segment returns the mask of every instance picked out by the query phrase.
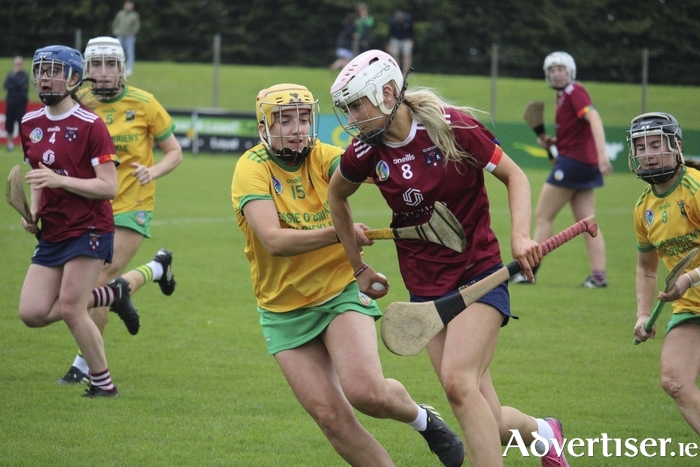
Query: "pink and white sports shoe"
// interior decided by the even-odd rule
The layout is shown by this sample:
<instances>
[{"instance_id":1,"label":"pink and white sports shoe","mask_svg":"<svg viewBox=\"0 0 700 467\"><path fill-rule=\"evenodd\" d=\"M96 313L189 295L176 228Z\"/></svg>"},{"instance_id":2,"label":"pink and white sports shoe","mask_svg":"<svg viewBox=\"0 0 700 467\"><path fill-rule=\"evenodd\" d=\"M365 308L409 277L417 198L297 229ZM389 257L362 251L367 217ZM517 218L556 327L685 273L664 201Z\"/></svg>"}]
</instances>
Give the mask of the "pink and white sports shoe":
<instances>
[{"instance_id":1,"label":"pink and white sports shoe","mask_svg":"<svg viewBox=\"0 0 700 467\"><path fill-rule=\"evenodd\" d=\"M565 457L563 449L563 432L561 422L555 418L545 418L544 420L550 425L561 450L561 456L557 455L557 450L552 444L548 451L541 459L541 463L543 467L570 467Z\"/></svg>"}]
</instances>

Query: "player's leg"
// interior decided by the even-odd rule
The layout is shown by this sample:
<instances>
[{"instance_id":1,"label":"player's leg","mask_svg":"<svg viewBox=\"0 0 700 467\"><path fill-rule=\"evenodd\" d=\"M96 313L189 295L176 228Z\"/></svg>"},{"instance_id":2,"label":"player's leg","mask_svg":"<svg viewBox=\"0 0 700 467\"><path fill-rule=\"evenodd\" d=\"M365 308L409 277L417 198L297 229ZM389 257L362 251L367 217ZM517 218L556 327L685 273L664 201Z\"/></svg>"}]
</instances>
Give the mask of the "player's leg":
<instances>
[{"instance_id":1,"label":"player's leg","mask_svg":"<svg viewBox=\"0 0 700 467\"><path fill-rule=\"evenodd\" d=\"M591 276L585 281L583 285L590 288L603 287L607 286L606 273L606 252L603 234L599 228L598 233L594 238L589 235L583 235L589 255L591 271ZM593 189L576 191L571 199L571 207L575 220L578 221L587 217L595 214L595 192Z\"/></svg>"},{"instance_id":2,"label":"player's leg","mask_svg":"<svg viewBox=\"0 0 700 467\"><path fill-rule=\"evenodd\" d=\"M511 430L517 430L525 444L529 447L535 440L534 432L541 438L547 440L556 440L559 446L563 446L563 435L561 431L561 424L557 419L549 418L545 419L533 417L522 412L516 408L507 406L501 406L490 376L488 369L482 377L480 389L494 413L497 423L502 446L508 446L514 434ZM548 446L541 442L537 442L536 447L541 454L547 453L543 458L542 464L546 466L559 466L564 467L568 465L564 455L558 456L553 444ZM554 429L558 425L559 430L555 433Z\"/></svg>"},{"instance_id":3,"label":"player's leg","mask_svg":"<svg viewBox=\"0 0 700 467\"><path fill-rule=\"evenodd\" d=\"M676 326L666 335L662 349L661 358L661 384L663 388L673 399L688 424L700 435L700 389L696 386L700 371L700 353L696 350L700 348L700 323L687 322Z\"/></svg>"},{"instance_id":4,"label":"player's leg","mask_svg":"<svg viewBox=\"0 0 700 467\"><path fill-rule=\"evenodd\" d=\"M535 230L533 238L537 243L541 243L551 237L553 232L553 223L556 216L568 201L570 201L574 193L574 190L567 188L553 185L549 183L545 183L540 193L537 204L535 214Z\"/></svg>"},{"instance_id":5,"label":"player's leg","mask_svg":"<svg viewBox=\"0 0 700 467\"><path fill-rule=\"evenodd\" d=\"M13 151L14 145L15 123L19 123L21 119L18 114L17 105L8 105L6 109L6 114L5 125L7 136L7 151Z\"/></svg>"},{"instance_id":6,"label":"player's leg","mask_svg":"<svg viewBox=\"0 0 700 467\"><path fill-rule=\"evenodd\" d=\"M104 264L98 280L98 286L104 286L121 275L138 251L144 237L139 233L131 229L122 227L116 227L114 238L114 250L112 262ZM103 333L108 321L109 307L96 307L90 309L90 315L93 319L102 333ZM129 282L129 286L132 294L139 288L138 284Z\"/></svg>"},{"instance_id":7,"label":"player's leg","mask_svg":"<svg viewBox=\"0 0 700 467\"><path fill-rule=\"evenodd\" d=\"M568 188L556 186L545 182L539 195L534 217L535 225L533 240L539 243L543 242L552 236L553 230L553 223L556 216L573 195L574 190ZM523 273L518 273L510 279L510 283L530 283ZM533 273L537 273L540 265L536 265L533 269Z\"/></svg>"},{"instance_id":8,"label":"player's leg","mask_svg":"<svg viewBox=\"0 0 700 467\"><path fill-rule=\"evenodd\" d=\"M143 239L142 235L129 228L116 227L114 237L114 251L111 263L105 263L100 270L97 287L103 287L106 301L111 302L119 298L119 294L124 292L116 290L109 291L106 286L113 280L119 277L136 253ZM79 350L71 366L65 375L56 382L61 385L88 382L90 369L84 355ZM89 315L96 325L102 335L109 319L110 306L93 306L88 309ZM134 329L138 329L138 324L131 324L130 333L134 334ZM130 304L130 297L128 297L129 305L135 314L135 311ZM131 291L128 295L135 290L129 285ZM89 302L94 304L93 299Z\"/></svg>"},{"instance_id":9,"label":"player's leg","mask_svg":"<svg viewBox=\"0 0 700 467\"><path fill-rule=\"evenodd\" d=\"M139 289L147 283L154 282L158 283L162 293L167 296L172 295L176 286L176 282L172 267L173 255L169 250L162 248L156 253L151 261L127 272L123 276L133 288L132 293Z\"/></svg>"},{"instance_id":10,"label":"player's leg","mask_svg":"<svg viewBox=\"0 0 700 467\"><path fill-rule=\"evenodd\" d=\"M354 312L345 312L333 319L322 337L333 361L346 397L355 408L364 414L377 418L388 418L408 423L415 419L419 409L400 382L384 377L378 354L378 347L373 317Z\"/></svg>"},{"instance_id":11,"label":"player's leg","mask_svg":"<svg viewBox=\"0 0 700 467\"><path fill-rule=\"evenodd\" d=\"M394 59L399 64L401 60L401 52L399 48L399 43L398 39L390 38L387 45L387 51Z\"/></svg>"},{"instance_id":12,"label":"player's leg","mask_svg":"<svg viewBox=\"0 0 700 467\"><path fill-rule=\"evenodd\" d=\"M402 42L402 65L404 76L412 66L413 45L413 41L411 39L407 39Z\"/></svg>"},{"instance_id":13,"label":"player's leg","mask_svg":"<svg viewBox=\"0 0 700 467\"><path fill-rule=\"evenodd\" d=\"M457 466L461 465L464 457L463 447L459 437L445 424L440 415L432 406L416 404L401 383L394 379L384 377L379 356L376 329L373 317L348 310L333 319L322 336L324 342L333 362L344 394L352 406L364 414L377 418L387 418L406 423L423 436L432 452L436 454L444 465Z\"/></svg>"},{"instance_id":14,"label":"player's leg","mask_svg":"<svg viewBox=\"0 0 700 467\"><path fill-rule=\"evenodd\" d=\"M317 338L300 347L276 353L275 357L290 387L301 404L318 425L335 450L349 464L355 466L368 466L389 467L394 465L385 449L378 442L358 421L351 405L343 394L334 366L321 339Z\"/></svg>"},{"instance_id":15,"label":"player's leg","mask_svg":"<svg viewBox=\"0 0 700 467\"><path fill-rule=\"evenodd\" d=\"M89 364L96 370L104 370L106 363L103 344L100 333L95 324L88 315L86 305L91 299L91 294L97 277L104 261L84 256L78 256L66 263L63 268L63 278L58 300L60 313L62 318L75 337Z\"/></svg>"},{"instance_id":16,"label":"player's leg","mask_svg":"<svg viewBox=\"0 0 700 467\"><path fill-rule=\"evenodd\" d=\"M523 440L527 443L526 436L532 438L531 433L538 430L534 419L511 407L502 407L492 382L488 368L481 377L480 391L489 405L494 415L498 428L501 441L501 445L506 445L512 436L511 429L519 431L523 437Z\"/></svg>"},{"instance_id":17,"label":"player's leg","mask_svg":"<svg viewBox=\"0 0 700 467\"><path fill-rule=\"evenodd\" d=\"M173 256L171 252L163 248L156 253L152 260L125 273L126 268L133 259L141 245L144 238L151 238L150 227L152 219L152 211L133 211L115 215L116 233L115 250L122 253L115 261L109 275L115 277L120 275L128 281L132 295L147 283L157 282L163 294L170 296L175 291L176 282L172 270L172 264Z\"/></svg>"},{"instance_id":18,"label":"player's leg","mask_svg":"<svg viewBox=\"0 0 700 467\"><path fill-rule=\"evenodd\" d=\"M126 55L126 75L129 76L133 73L135 58L135 36L124 36L124 47Z\"/></svg>"},{"instance_id":19,"label":"player's leg","mask_svg":"<svg viewBox=\"0 0 700 467\"><path fill-rule=\"evenodd\" d=\"M29 327L44 327L62 319L56 298L59 294L62 280L62 271L60 267L48 267L36 264L31 264L28 269L20 295L19 308L19 315L24 324Z\"/></svg>"},{"instance_id":20,"label":"player's leg","mask_svg":"<svg viewBox=\"0 0 700 467\"><path fill-rule=\"evenodd\" d=\"M501 445L497 422L489 402L481 392L481 380L487 369L495 350L498 335L504 316L491 306L478 302L469 306L468 310L460 314L428 344L427 349L432 363L437 373L453 412L461 427L465 450L471 465L475 467L486 466L502 466Z\"/></svg>"}]
</instances>

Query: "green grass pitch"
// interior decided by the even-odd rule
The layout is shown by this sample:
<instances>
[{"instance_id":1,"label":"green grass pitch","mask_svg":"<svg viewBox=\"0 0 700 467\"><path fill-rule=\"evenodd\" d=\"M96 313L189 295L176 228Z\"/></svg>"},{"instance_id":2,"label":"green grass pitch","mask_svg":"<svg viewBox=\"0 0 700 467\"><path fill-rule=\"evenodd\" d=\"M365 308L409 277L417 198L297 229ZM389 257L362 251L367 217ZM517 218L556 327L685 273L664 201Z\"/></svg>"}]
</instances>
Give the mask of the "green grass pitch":
<instances>
[{"instance_id":1,"label":"green grass pitch","mask_svg":"<svg viewBox=\"0 0 700 467\"><path fill-rule=\"evenodd\" d=\"M70 366L77 347L63 322L41 329L26 328L17 317L19 294L35 241L20 228L19 217L5 202L0 210L0 399L0 465L10 467L67 465L78 466L147 466L332 467L344 465L308 415L296 401L264 343L257 316L242 235L236 224L230 200L230 184L236 157L188 155L176 171L159 181L152 240L145 241L132 265L144 264L161 247L172 249L178 285L173 297L164 297L156 285L149 285L133 297L143 319L139 335L131 337L114 314L105 336L109 366L122 397L112 400L89 400L79 397L85 386L60 387L56 382ZM658 383L661 338L633 347L631 330L635 320L634 274L636 255L631 209L645 184L628 173L616 173L606 178L606 186L598 192L597 218L607 244L609 287L599 291L578 287L590 271L582 238L577 238L551 253L543 263L536 285L511 287L513 312L520 317L503 329L490 371L502 402L535 416L556 416L562 420L567 438L599 438L605 432L612 438L671 438L674 444L700 442ZM412 358L394 356L379 344L386 376L401 380L417 402L433 404L453 427L458 427L424 352ZM390 452L397 466L439 466L424 441L406 425L359 415L364 424ZM133 82L155 93L167 107L209 107L208 95L178 101L171 89L206 87L191 76L201 65L182 65L176 74L161 74L161 85L145 82L150 70L179 69L171 64L137 64ZM381 307L408 298L399 276L392 242L379 242L365 250L368 263L388 276L392 286L389 295L379 302ZM569 458L571 465L595 467L644 466L696 466L697 458L604 457L599 448L594 457ZM350 200L357 220L375 228L388 226L391 214L375 188L367 185ZM487 174L493 226L500 240L504 260L509 261L509 219L504 186ZM324 82L332 79L327 70L272 69L270 81ZM226 108L249 111L258 87L269 83L227 87ZM540 466L538 458L523 458L515 449L505 459L506 467ZM0 148L0 175L22 160L18 149L11 153ZM534 203L547 171L529 170ZM518 101L512 108L500 107L504 120L519 121L522 107ZM556 218L556 232L574 223L567 209ZM639 108L628 106L625 112L628 121ZM435 76L436 86L456 78ZM668 310L657 323L661 330L668 320ZM227 67L225 83L236 71ZM697 107L679 100L678 108ZM204 68L196 76L209 76Z\"/></svg>"}]
</instances>

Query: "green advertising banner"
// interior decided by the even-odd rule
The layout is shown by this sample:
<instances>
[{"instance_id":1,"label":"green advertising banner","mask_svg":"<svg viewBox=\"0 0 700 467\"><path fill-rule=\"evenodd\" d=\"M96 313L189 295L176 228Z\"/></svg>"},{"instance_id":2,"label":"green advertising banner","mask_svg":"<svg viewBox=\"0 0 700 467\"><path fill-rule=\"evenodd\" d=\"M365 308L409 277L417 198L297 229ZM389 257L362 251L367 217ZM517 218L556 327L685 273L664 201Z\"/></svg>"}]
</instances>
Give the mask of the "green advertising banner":
<instances>
[{"instance_id":1,"label":"green advertising banner","mask_svg":"<svg viewBox=\"0 0 700 467\"><path fill-rule=\"evenodd\" d=\"M257 123L253 114L223 112L212 110L196 110L190 111L174 110L170 112L176 125L175 134L182 147L194 153L205 152L223 153L238 155L259 143ZM504 151L523 168L551 168L546 151L537 145L535 135L531 128L524 123L488 123L487 125L499 140ZM628 171L626 132L629 128L612 127L606 126L606 151L615 171ZM319 140L342 147L347 147L351 139L339 124L335 115L321 115L319 123ZM700 158L700 131L683 130L684 153L686 157Z\"/></svg>"},{"instance_id":2,"label":"green advertising banner","mask_svg":"<svg viewBox=\"0 0 700 467\"><path fill-rule=\"evenodd\" d=\"M525 122L521 123L503 123L487 124L487 126L498 138L504 151L520 166L526 168L547 168L551 167L546 151L537 144L534 132ZM629 128L611 127L606 127L606 151L615 171L628 171L628 146L626 140L626 133ZM322 141L344 147L349 144L350 136L342 129L334 115L321 115L319 135ZM684 131L683 135L685 157L691 157L700 158L700 131Z\"/></svg>"}]
</instances>

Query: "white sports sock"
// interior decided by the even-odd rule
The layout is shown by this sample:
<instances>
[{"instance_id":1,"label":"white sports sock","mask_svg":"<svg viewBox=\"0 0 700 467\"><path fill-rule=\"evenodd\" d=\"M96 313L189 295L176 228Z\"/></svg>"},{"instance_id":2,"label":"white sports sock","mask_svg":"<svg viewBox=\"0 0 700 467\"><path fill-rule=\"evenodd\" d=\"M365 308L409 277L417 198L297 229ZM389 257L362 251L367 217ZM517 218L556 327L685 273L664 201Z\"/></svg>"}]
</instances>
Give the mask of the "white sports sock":
<instances>
[{"instance_id":1,"label":"white sports sock","mask_svg":"<svg viewBox=\"0 0 700 467\"><path fill-rule=\"evenodd\" d=\"M418 411L418 417L413 421L408 424L415 430L420 432L427 429L427 411L423 408L417 405Z\"/></svg>"},{"instance_id":2,"label":"white sports sock","mask_svg":"<svg viewBox=\"0 0 700 467\"><path fill-rule=\"evenodd\" d=\"M537 424L538 429L537 434L543 438L548 440L552 440L555 436L551 427L545 420L533 417ZM538 441L536 444L537 451L541 454L545 454L549 450L549 446L542 446L542 442Z\"/></svg>"},{"instance_id":3,"label":"white sports sock","mask_svg":"<svg viewBox=\"0 0 700 467\"><path fill-rule=\"evenodd\" d=\"M146 264L147 268L148 267L152 270L153 274L153 282L156 282L161 279L164 271L163 270L163 265L160 263L154 260L153 260Z\"/></svg>"},{"instance_id":4,"label":"white sports sock","mask_svg":"<svg viewBox=\"0 0 700 467\"><path fill-rule=\"evenodd\" d=\"M83 356L81 354L77 354L72 365L73 366L77 368L82 372L86 374L89 374L89 368L87 363Z\"/></svg>"}]
</instances>

